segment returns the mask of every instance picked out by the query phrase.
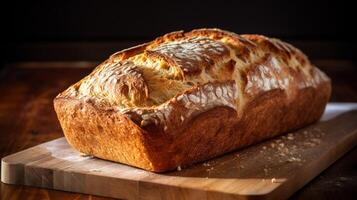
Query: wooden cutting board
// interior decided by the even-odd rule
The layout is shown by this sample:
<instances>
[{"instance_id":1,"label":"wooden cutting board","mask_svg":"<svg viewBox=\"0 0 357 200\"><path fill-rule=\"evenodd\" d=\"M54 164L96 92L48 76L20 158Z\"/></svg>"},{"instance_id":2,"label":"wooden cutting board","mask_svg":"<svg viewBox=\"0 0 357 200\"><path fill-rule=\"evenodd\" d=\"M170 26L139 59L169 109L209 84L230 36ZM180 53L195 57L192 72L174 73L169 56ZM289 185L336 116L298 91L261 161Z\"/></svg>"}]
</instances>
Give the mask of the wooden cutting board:
<instances>
[{"instance_id":1,"label":"wooden cutting board","mask_svg":"<svg viewBox=\"0 0 357 200\"><path fill-rule=\"evenodd\" d=\"M250 198L279 199L287 198L321 172L357 144L357 111L346 111L350 109L340 109L338 104L330 104L321 122L306 128L223 156L182 170L161 174L156 174L128 166L81 155L70 147L64 138L60 138L3 158L1 166L1 181L10 184L20 184L60 190L120 198L131 199L242 199Z\"/></svg>"}]
</instances>

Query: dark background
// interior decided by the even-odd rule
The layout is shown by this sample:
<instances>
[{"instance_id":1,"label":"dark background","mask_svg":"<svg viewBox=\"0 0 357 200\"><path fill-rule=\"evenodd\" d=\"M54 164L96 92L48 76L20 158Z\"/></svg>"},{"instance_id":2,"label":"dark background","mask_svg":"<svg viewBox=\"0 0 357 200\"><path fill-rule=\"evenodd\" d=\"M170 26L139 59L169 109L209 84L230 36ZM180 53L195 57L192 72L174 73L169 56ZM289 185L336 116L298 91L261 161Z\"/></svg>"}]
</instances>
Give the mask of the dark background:
<instances>
[{"instance_id":1,"label":"dark background","mask_svg":"<svg viewBox=\"0 0 357 200\"><path fill-rule=\"evenodd\" d=\"M12 1L1 6L2 33L2 64L25 61L71 61L82 60L101 61L114 52L124 48L150 40L155 37L171 31L180 30L190 30L194 28L209 27L217 27L239 33L257 33L280 38L293 44L300 48L313 59L356 59L356 16L353 4L340 1L259 1L255 0L237 1L167 1L136 1L132 0L120 1L105 1L78 0L76 1Z\"/></svg>"},{"instance_id":2,"label":"dark background","mask_svg":"<svg viewBox=\"0 0 357 200\"><path fill-rule=\"evenodd\" d=\"M187 31L194 28L217 27L238 33L255 33L280 38L298 47L310 57L312 62L328 75L332 81L332 95L330 101L341 102L357 102L357 81L356 6L346 1L301 1L293 0L265 1L250 0L240 1L140 1L129 0L119 1L64 0L60 1L49 0L45 1L24 1L13 0L0 2L0 95L0 158L19 151L64 136L53 108L53 98L59 93L91 72L95 66L116 51L150 40L168 32L182 29ZM357 177L357 149L355 148L345 156L295 194L291 199L356 199ZM14 186L0 183L0 199L24 200L35 199L92 199L93 196L21 186ZM346 176L348 181L341 181ZM102 199L94 196L93 199Z\"/></svg>"}]
</instances>

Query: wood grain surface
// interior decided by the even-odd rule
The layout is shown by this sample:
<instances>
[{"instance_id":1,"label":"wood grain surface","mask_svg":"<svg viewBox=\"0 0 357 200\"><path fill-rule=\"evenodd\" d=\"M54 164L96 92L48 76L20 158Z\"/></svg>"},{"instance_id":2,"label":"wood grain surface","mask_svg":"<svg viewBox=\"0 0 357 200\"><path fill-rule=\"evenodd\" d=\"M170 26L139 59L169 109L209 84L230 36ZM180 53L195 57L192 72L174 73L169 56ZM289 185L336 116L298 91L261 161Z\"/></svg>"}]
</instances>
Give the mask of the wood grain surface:
<instances>
[{"instance_id":1,"label":"wood grain surface","mask_svg":"<svg viewBox=\"0 0 357 200\"><path fill-rule=\"evenodd\" d=\"M173 172L160 174L154 173L128 166L90 157L82 156L67 144L66 138L60 138L8 156L2 159L1 168L1 181L5 183L34 186L38 187L84 193L124 199L211 199L243 199L247 198L272 199L285 199L317 175L345 153L357 144L357 110L343 114L325 122L321 122L303 129L226 155L206 162Z\"/></svg>"},{"instance_id":2,"label":"wood grain surface","mask_svg":"<svg viewBox=\"0 0 357 200\"><path fill-rule=\"evenodd\" d=\"M116 198L152 200L157 199L243 199L247 198L266 199L284 199L288 197L313 178L357 144L357 105L354 105L355 110L346 112L331 119L265 142L240 150L225 155L187 168L172 172L159 174L112 162L81 155L71 147L63 137L2 158L1 169L1 181L10 184L21 184L45 188L92 194ZM327 107L327 111L331 107L340 110L338 106L332 105Z\"/></svg>"},{"instance_id":3,"label":"wood grain surface","mask_svg":"<svg viewBox=\"0 0 357 200\"><path fill-rule=\"evenodd\" d=\"M52 107L52 100L56 94L78 80L91 71L94 64L79 63L77 68L72 68L73 63L40 63L32 62L30 66L27 63L13 64L0 73L0 90L2 95L0 95L0 158L8 155L44 142L52 140L63 136ZM342 198L347 199L356 196L357 178L357 172L355 167L357 164L357 148L349 153L325 171L322 174L292 196L293 199L310 198ZM347 60L319 60L313 62L318 66L324 70L332 79L333 88L332 101L350 102L357 101L357 70L355 62ZM1 183L1 199L107 199L107 198L81 194L42 189L32 187L8 185ZM52 65L56 66L54 69Z\"/></svg>"}]
</instances>

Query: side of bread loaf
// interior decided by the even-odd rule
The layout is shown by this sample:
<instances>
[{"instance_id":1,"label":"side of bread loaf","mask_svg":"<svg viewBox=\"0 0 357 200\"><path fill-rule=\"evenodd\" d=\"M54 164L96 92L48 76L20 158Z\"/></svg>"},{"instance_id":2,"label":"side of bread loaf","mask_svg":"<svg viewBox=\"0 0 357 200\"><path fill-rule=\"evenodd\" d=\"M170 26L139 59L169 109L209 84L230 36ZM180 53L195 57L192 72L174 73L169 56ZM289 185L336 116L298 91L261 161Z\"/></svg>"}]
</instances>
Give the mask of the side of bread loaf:
<instances>
[{"instance_id":1,"label":"side of bread loaf","mask_svg":"<svg viewBox=\"0 0 357 200\"><path fill-rule=\"evenodd\" d=\"M303 53L294 47L279 40L257 35L239 35L217 29L199 29L189 32L173 32L158 38L151 42L118 52L101 64L90 74L57 96L54 101L55 109L67 140L74 148L83 153L157 172L171 170L181 166L185 166L217 156L307 125L319 119L330 96L331 86L329 78L311 63Z\"/></svg>"}]
</instances>

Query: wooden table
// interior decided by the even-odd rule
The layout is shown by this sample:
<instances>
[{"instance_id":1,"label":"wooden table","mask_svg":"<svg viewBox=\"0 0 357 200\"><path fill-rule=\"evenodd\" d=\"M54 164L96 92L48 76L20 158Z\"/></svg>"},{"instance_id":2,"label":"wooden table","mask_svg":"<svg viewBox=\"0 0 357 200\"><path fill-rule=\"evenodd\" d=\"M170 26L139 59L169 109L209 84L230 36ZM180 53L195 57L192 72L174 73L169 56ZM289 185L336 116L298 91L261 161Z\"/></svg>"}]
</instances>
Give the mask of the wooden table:
<instances>
[{"instance_id":1,"label":"wooden table","mask_svg":"<svg viewBox=\"0 0 357 200\"><path fill-rule=\"evenodd\" d=\"M39 63L33 62L20 63L8 64L0 73L0 158L10 154L53 139L63 136L62 132L54 112L52 100L58 93L90 72L97 63L93 62L43 62ZM355 148L347 154L307 185L292 196L291 199L313 199L330 198L347 199L357 195L357 148ZM331 101L348 102L357 102L357 63L352 61L344 60L317 60L313 62L327 73L333 79L333 93ZM1 199L77 199L109 199L107 198L50 190L21 186L8 185L1 183Z\"/></svg>"}]
</instances>

